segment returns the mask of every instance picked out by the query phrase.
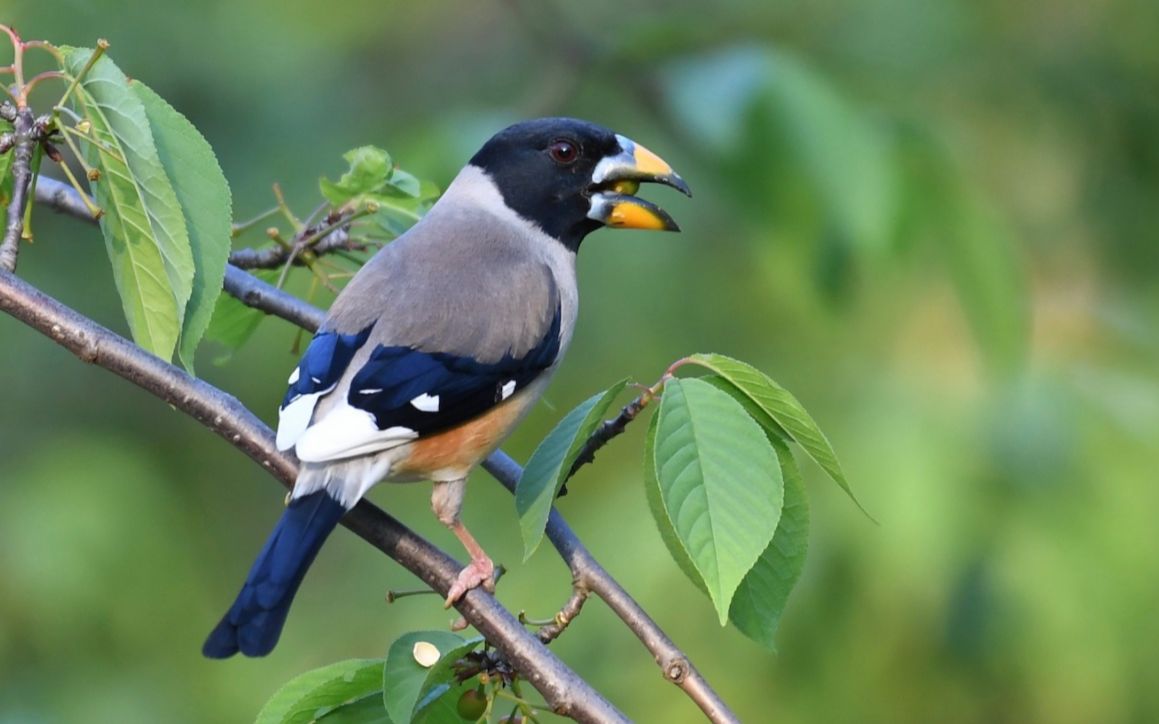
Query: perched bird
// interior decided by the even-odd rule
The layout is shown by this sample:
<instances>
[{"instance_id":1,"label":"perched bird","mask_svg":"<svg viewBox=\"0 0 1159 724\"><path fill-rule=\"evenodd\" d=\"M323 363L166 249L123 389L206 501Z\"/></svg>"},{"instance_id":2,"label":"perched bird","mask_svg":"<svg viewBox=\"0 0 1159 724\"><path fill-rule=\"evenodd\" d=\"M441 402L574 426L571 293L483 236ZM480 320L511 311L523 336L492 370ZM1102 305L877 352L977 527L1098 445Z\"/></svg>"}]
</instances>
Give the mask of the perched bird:
<instances>
[{"instance_id":1,"label":"perched bird","mask_svg":"<svg viewBox=\"0 0 1159 724\"><path fill-rule=\"evenodd\" d=\"M569 345L578 310L575 254L586 235L602 226L677 231L669 214L634 194L640 182L659 182L689 193L686 183L661 158L625 137L586 121L549 117L516 124L490 138L421 221L370 259L338 296L288 382L277 429L277 448L295 451L302 465L286 510L257 558L237 599L204 644L203 654L215 658L265 655L275 647L294 596L309 565L341 517L378 481L433 481L432 507L438 519L455 533L471 557L447 596L448 607L473 586L491 586L493 563L459 519L468 473L503 441L542 393Z\"/></svg>"}]
</instances>

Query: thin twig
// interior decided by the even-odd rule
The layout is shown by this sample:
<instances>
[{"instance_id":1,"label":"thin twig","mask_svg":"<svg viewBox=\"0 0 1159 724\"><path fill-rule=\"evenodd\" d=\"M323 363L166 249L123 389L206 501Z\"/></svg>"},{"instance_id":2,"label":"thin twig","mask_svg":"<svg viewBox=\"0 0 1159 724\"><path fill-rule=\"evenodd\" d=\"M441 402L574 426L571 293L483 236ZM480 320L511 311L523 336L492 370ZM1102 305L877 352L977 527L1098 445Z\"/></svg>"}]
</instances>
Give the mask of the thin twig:
<instances>
[{"instance_id":1,"label":"thin twig","mask_svg":"<svg viewBox=\"0 0 1159 724\"><path fill-rule=\"evenodd\" d=\"M582 583L577 583L573 588L573 592L560 611L556 613L551 622L539 628L537 635L541 642L548 644L564 632L568 626L579 614L590 593Z\"/></svg>"},{"instance_id":2,"label":"thin twig","mask_svg":"<svg viewBox=\"0 0 1159 724\"><path fill-rule=\"evenodd\" d=\"M677 685L704 713L711 722L739 722L736 717L686 656L647 613L599 563L583 544L554 506L548 520L546 535L571 571L575 582L602 599L652 654L667 680ZM307 330L316 330L324 318L324 313L311 305L264 282L236 267L228 266L223 289L246 304L287 320ZM37 200L78 218L90 220L83 205L69 186L44 178L37 192ZM500 449L483 462L483 468L512 493L522 473L521 466ZM542 692L534 679L528 679Z\"/></svg>"},{"instance_id":3,"label":"thin twig","mask_svg":"<svg viewBox=\"0 0 1159 724\"><path fill-rule=\"evenodd\" d=\"M16 112L13 124L14 147L8 152L13 154L11 169L13 180L12 196L7 209L7 220L3 238L0 242L0 270L15 271L21 238L24 232L24 214L32 173L32 157L38 142L35 134L36 124L32 111L28 108L21 108Z\"/></svg>"},{"instance_id":4,"label":"thin twig","mask_svg":"<svg viewBox=\"0 0 1159 724\"><path fill-rule=\"evenodd\" d=\"M567 483L583 465L594 462L595 453L615 437L623 433L626 428L652 400L655 395L651 388L647 388L639 396L623 407L617 417L603 422L587 439L565 477L559 493L561 497L567 494Z\"/></svg>"},{"instance_id":5,"label":"thin twig","mask_svg":"<svg viewBox=\"0 0 1159 724\"><path fill-rule=\"evenodd\" d=\"M308 249L315 257L340 251L360 251L366 249L366 244L350 237L348 225L353 218L346 216L339 220L320 227L305 227L293 240L278 245L261 248L247 248L232 251L229 258L230 263L242 269L264 269L287 268L291 266L309 266L312 258L303 254Z\"/></svg>"}]
</instances>

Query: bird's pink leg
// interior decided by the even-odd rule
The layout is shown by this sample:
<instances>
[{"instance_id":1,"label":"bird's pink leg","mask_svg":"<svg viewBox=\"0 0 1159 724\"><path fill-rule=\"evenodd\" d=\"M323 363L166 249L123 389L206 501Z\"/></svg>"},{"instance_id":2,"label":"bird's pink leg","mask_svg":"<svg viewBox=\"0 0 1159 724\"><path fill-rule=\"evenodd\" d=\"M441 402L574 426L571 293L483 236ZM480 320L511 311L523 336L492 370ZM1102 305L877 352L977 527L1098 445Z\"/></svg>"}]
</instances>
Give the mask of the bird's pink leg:
<instances>
[{"instance_id":1,"label":"bird's pink leg","mask_svg":"<svg viewBox=\"0 0 1159 724\"><path fill-rule=\"evenodd\" d=\"M465 492L466 479L453 481L435 482L432 494L432 508L440 521L449 528L461 542L471 557L471 562L462 570L449 591L445 603L447 609L469 590L481 585L487 590L494 590L493 576L494 572L494 563L459 519L459 514Z\"/></svg>"},{"instance_id":2,"label":"bird's pink leg","mask_svg":"<svg viewBox=\"0 0 1159 724\"><path fill-rule=\"evenodd\" d=\"M471 561L461 572L449 591L444 604L447 609L469 590L481 585L488 591L494 591L494 566L493 562L463 524L457 521L449 527L463 544L471 557Z\"/></svg>"}]
</instances>

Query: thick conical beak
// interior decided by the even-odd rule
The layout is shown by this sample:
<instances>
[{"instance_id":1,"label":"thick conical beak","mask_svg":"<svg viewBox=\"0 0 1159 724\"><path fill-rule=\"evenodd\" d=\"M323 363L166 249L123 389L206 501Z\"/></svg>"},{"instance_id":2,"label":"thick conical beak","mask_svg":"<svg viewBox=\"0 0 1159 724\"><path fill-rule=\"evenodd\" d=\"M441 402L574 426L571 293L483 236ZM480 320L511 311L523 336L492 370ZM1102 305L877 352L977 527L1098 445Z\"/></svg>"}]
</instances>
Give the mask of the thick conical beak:
<instances>
[{"instance_id":1,"label":"thick conical beak","mask_svg":"<svg viewBox=\"0 0 1159 724\"><path fill-rule=\"evenodd\" d=\"M670 215L656 205L635 196L640 183L661 183L677 189L691 197L689 186L665 161L649 150L625 137L617 135L621 152L601 159L593 171L591 202L588 217L611 227L656 230L679 231L679 228Z\"/></svg>"}]
</instances>

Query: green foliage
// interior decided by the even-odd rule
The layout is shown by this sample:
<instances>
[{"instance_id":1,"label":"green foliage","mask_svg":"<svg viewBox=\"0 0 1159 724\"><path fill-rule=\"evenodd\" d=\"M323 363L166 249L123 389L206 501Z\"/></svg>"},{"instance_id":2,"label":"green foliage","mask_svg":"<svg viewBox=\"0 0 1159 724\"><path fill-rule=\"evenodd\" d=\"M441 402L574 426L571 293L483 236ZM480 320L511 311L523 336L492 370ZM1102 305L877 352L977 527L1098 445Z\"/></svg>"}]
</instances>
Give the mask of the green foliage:
<instances>
[{"instance_id":1,"label":"green foliage","mask_svg":"<svg viewBox=\"0 0 1159 724\"><path fill-rule=\"evenodd\" d=\"M456 706L462 687L456 683L453 665L482 643L482 638L465 639L447 631L418 631L403 635L392 644L385 658L341 661L297 676L278 690L260 711L255 724L305 724L316 721L339 724L406 723L417 721L431 724L458 720ZM440 653L434 664L419 660L416 645L434 647Z\"/></svg>"},{"instance_id":2,"label":"green foliage","mask_svg":"<svg viewBox=\"0 0 1159 724\"><path fill-rule=\"evenodd\" d=\"M411 632L398 638L390 647L383 674L383 699L387 711L393 722L412 722L421 716L437 701L447 699L452 711L459 694L453 692L454 673L452 665L483 642L481 638L465 639L453 633L438 630ZM439 658L435 663L425 665L417 659L415 646L420 644L432 645L438 650Z\"/></svg>"},{"instance_id":3,"label":"green foliage","mask_svg":"<svg viewBox=\"0 0 1159 724\"><path fill-rule=\"evenodd\" d=\"M904 238L931 241L936 257L942 260L957 293L970 326L992 371L1006 374L1017 370L1025 360L1030 326L1026 273L1014 232L993 204L964 178L948 145L927 129L906 127L898 142L903 197L906 201L901 208L899 229Z\"/></svg>"},{"instance_id":4,"label":"green foliage","mask_svg":"<svg viewBox=\"0 0 1159 724\"><path fill-rule=\"evenodd\" d=\"M383 712L381 694L384 659L357 659L342 661L304 673L290 680L273 695L258 714L255 724L308 724L317 720L353 722L390 722ZM374 718L362 717L368 710L381 716Z\"/></svg>"},{"instance_id":5,"label":"green foliage","mask_svg":"<svg viewBox=\"0 0 1159 724\"><path fill-rule=\"evenodd\" d=\"M429 182L421 182L414 176L398 168L385 150L372 146L362 146L346 153L343 157L350 166L336 182L322 177L319 184L322 195L336 207L371 207L374 211L371 218L385 231L393 237L401 233L418 219L438 195L438 188Z\"/></svg>"},{"instance_id":6,"label":"green foliage","mask_svg":"<svg viewBox=\"0 0 1159 724\"><path fill-rule=\"evenodd\" d=\"M776 452L784 485L784 501L774 537L738 586L729 607L728 620L745 635L770 649L775 649L775 636L781 615L791 592L803 571L808 546L809 524L809 504L800 475L790 449L774 431L765 427L765 433ZM681 570L698 588L707 593L705 584L675 530L663 503L655 463L655 445L658 416L653 416L645 439L644 460L644 483L647 500L663 542ZM736 389L726 383L718 384L719 378L704 380L731 394ZM736 400L743 405L746 398Z\"/></svg>"},{"instance_id":7,"label":"green foliage","mask_svg":"<svg viewBox=\"0 0 1159 724\"><path fill-rule=\"evenodd\" d=\"M688 357L689 361L711 370L732 385L755 406L751 411L766 428L799 444L851 498L865 512L853 493L830 443L817 424L794 396L767 376L746 363L718 354L698 354Z\"/></svg>"},{"instance_id":8,"label":"green foliage","mask_svg":"<svg viewBox=\"0 0 1159 724\"><path fill-rule=\"evenodd\" d=\"M95 62L71 95L77 111L91 125L91 136L83 142L87 164L101 173L94 187L95 197L105 212L100 223L114 272L114 277L134 339L141 346L167 361L172 355L179 338L187 304L192 293L195 268L183 212L157 150L143 103L129 86L127 79L111 60L103 56ZM87 48L61 48L64 69L75 76L81 75L93 52Z\"/></svg>"},{"instance_id":9,"label":"green foliage","mask_svg":"<svg viewBox=\"0 0 1159 724\"><path fill-rule=\"evenodd\" d=\"M765 178L747 192L771 191L783 200L784 190L775 187L782 181L775 172L789 167L800 172L803 182L795 191L806 194L810 202L824 209L825 222L850 243L881 250L891 240L896 204L896 165L892 156L892 140L880 125L846 99L818 73L789 54L758 46L739 46L672 64L665 75L673 115L696 135L697 140L738 164L761 164L765 173L743 176L747 180ZM756 136L758 125L774 124L779 131L775 138Z\"/></svg>"},{"instance_id":10,"label":"green foliage","mask_svg":"<svg viewBox=\"0 0 1159 724\"><path fill-rule=\"evenodd\" d=\"M614 400L629 383L625 378L606 390L591 397L569 412L540 443L525 466L515 492L515 501L520 520L520 528L524 544L524 559L529 558L541 542L553 502L561 489L567 476L588 438L602 422Z\"/></svg>"},{"instance_id":11,"label":"green foliage","mask_svg":"<svg viewBox=\"0 0 1159 724\"><path fill-rule=\"evenodd\" d=\"M669 63L663 75L669 109L675 119L726 170L721 179L749 213L765 214L789 235L813 243L820 277L833 276L851 260L875 258L915 248L915 241L928 244L943 261L980 348L993 367L1006 373L1023 361L1028 318L1024 273L1013 236L989 201L966 183L961 167L934 132L905 123L890 123L846 94L831 80L793 55L773 48L743 44ZM836 285L835 279L821 278L823 289Z\"/></svg>"},{"instance_id":12,"label":"green foliage","mask_svg":"<svg viewBox=\"0 0 1159 724\"><path fill-rule=\"evenodd\" d=\"M193 371L195 350L209 325L216 301L220 297L225 267L229 258L231 229L231 200L229 186L210 145L187 119L152 90L138 80L129 85L143 105L161 162L172 185L184 217L194 266L191 294L185 310L177 354L187 370Z\"/></svg>"},{"instance_id":13,"label":"green foliage","mask_svg":"<svg viewBox=\"0 0 1159 724\"><path fill-rule=\"evenodd\" d=\"M783 501L783 485L776 455L761 429L731 397L701 380L672 378L665 385L659 412L654 446L655 470L663 507L677 537L703 581L722 624L727 622L730 602L742 579L774 537Z\"/></svg>"},{"instance_id":14,"label":"green foliage","mask_svg":"<svg viewBox=\"0 0 1159 724\"><path fill-rule=\"evenodd\" d=\"M419 195L419 187L417 179L395 167L390 156L385 150L372 146L363 146L347 152L343 157L350 165L337 182L324 178L320 179L321 194L336 207L348 204L359 205L385 198L402 196L415 198Z\"/></svg>"}]
</instances>

